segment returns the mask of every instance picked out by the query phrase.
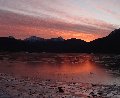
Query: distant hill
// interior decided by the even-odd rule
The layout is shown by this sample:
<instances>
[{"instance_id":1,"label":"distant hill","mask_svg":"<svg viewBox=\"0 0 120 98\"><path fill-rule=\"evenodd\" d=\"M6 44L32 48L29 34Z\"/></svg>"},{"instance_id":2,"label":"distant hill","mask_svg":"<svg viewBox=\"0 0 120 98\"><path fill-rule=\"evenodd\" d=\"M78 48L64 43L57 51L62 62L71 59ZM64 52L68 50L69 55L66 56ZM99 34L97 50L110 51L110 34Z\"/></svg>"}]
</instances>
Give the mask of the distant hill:
<instances>
[{"instance_id":1,"label":"distant hill","mask_svg":"<svg viewBox=\"0 0 120 98\"><path fill-rule=\"evenodd\" d=\"M0 37L0 51L10 51L17 52L25 50L24 49L25 44L22 40L18 40L10 36L11 37Z\"/></svg>"},{"instance_id":2,"label":"distant hill","mask_svg":"<svg viewBox=\"0 0 120 98\"><path fill-rule=\"evenodd\" d=\"M1 52L5 51L14 52L22 52L20 51L29 52L48 52L71 53L77 52L75 53L120 53L120 29L117 29L113 31L107 36L102 38L100 38L90 42L89 43L84 41L80 39L73 38L69 39L66 40L61 37L56 38L46 39L34 36L29 37L24 40L16 39L13 37L12 36L8 37L0 37L0 50Z\"/></svg>"},{"instance_id":3,"label":"distant hill","mask_svg":"<svg viewBox=\"0 0 120 98\"><path fill-rule=\"evenodd\" d=\"M36 37L37 36L32 36L30 37L25 39L24 41L34 42L43 41L44 41L44 38Z\"/></svg>"},{"instance_id":4,"label":"distant hill","mask_svg":"<svg viewBox=\"0 0 120 98\"><path fill-rule=\"evenodd\" d=\"M110 33L107 37L114 39L118 39L117 40L119 39L120 41L120 28L118 29L116 29Z\"/></svg>"},{"instance_id":5,"label":"distant hill","mask_svg":"<svg viewBox=\"0 0 120 98\"><path fill-rule=\"evenodd\" d=\"M108 53L120 53L120 29L115 29L115 30L111 32L108 36L94 40L95 41L90 42L92 49L93 52L97 52Z\"/></svg>"}]
</instances>

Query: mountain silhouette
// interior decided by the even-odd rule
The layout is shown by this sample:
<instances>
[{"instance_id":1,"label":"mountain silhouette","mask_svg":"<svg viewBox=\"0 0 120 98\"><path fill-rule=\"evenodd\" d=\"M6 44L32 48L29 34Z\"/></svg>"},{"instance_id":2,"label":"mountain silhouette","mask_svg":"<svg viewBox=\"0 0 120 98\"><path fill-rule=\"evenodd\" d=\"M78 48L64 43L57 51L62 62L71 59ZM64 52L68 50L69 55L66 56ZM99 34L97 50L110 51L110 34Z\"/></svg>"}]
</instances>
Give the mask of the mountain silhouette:
<instances>
[{"instance_id":1,"label":"mountain silhouette","mask_svg":"<svg viewBox=\"0 0 120 98\"><path fill-rule=\"evenodd\" d=\"M37 36L32 36L30 37L25 39L24 41L33 42L45 41L44 40L44 38L36 37Z\"/></svg>"},{"instance_id":2,"label":"mountain silhouette","mask_svg":"<svg viewBox=\"0 0 120 98\"><path fill-rule=\"evenodd\" d=\"M120 53L120 29L115 29L115 30L111 32L108 36L94 40L95 41L90 42L91 46L93 50L91 51L95 52L110 53Z\"/></svg>"},{"instance_id":3,"label":"mountain silhouette","mask_svg":"<svg viewBox=\"0 0 120 98\"><path fill-rule=\"evenodd\" d=\"M117 29L113 31L107 36L102 38L99 38L90 42L85 42L84 40L73 38L65 40L61 37L56 38L46 39L34 36L29 37L24 40L19 39L15 39L15 38L11 36L7 37L0 37L0 51L3 52L7 52L5 51L12 52L45 52L64 53L96 53L120 53L120 29Z\"/></svg>"}]
</instances>

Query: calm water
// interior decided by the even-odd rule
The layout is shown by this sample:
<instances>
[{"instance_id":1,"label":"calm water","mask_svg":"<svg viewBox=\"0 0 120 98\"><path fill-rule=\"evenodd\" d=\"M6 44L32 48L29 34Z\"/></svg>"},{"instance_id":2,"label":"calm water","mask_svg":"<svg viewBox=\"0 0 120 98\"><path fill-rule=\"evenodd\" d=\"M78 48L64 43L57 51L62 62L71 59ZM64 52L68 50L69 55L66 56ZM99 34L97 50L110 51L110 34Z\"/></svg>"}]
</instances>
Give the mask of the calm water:
<instances>
[{"instance_id":1,"label":"calm water","mask_svg":"<svg viewBox=\"0 0 120 98\"><path fill-rule=\"evenodd\" d=\"M30 54L30 53L7 53L1 53L0 56L0 72L3 73L8 73L16 75L24 76L35 77L42 79L52 79L58 81L69 81L82 82L89 83L87 82L94 83L103 83L108 84L110 83L119 84L120 79L119 78L119 66L120 56L118 55L106 55L98 54L100 55L88 54L47 54L43 53L39 54L35 53Z\"/></svg>"}]
</instances>

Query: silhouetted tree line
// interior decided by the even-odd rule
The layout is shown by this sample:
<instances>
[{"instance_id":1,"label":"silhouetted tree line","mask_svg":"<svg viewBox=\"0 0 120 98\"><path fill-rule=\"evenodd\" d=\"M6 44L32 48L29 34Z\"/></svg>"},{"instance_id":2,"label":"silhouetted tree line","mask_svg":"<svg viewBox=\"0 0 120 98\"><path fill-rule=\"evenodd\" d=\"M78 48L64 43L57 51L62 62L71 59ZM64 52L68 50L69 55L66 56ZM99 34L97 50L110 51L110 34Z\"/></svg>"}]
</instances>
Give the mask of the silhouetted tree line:
<instances>
[{"instance_id":1,"label":"silhouetted tree line","mask_svg":"<svg viewBox=\"0 0 120 98\"><path fill-rule=\"evenodd\" d=\"M100 38L90 42L86 42L80 39L76 39L74 38L66 40L65 40L61 38L47 39L48 40L43 39L39 40L28 39L24 40L16 39L12 37L0 37L0 51L2 52L6 51L11 52L43 52L64 53L120 53L120 29L115 29L117 30L112 31L109 35L103 38Z\"/></svg>"}]
</instances>

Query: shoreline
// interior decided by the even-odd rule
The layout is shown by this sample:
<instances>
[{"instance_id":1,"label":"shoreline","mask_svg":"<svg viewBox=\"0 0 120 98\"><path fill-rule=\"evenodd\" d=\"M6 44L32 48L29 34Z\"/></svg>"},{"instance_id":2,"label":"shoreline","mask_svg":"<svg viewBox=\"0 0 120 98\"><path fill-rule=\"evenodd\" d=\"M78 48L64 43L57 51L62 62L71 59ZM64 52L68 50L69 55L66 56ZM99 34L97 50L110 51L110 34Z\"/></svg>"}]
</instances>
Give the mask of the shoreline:
<instances>
[{"instance_id":1,"label":"shoreline","mask_svg":"<svg viewBox=\"0 0 120 98\"><path fill-rule=\"evenodd\" d=\"M94 98L92 97L99 98L120 98L120 86L114 85L116 84L112 85L94 84L90 83L74 82L64 82L60 81L46 80L42 80L35 78L31 79L33 78L25 77L15 76L11 74L0 73L0 98Z\"/></svg>"}]
</instances>

